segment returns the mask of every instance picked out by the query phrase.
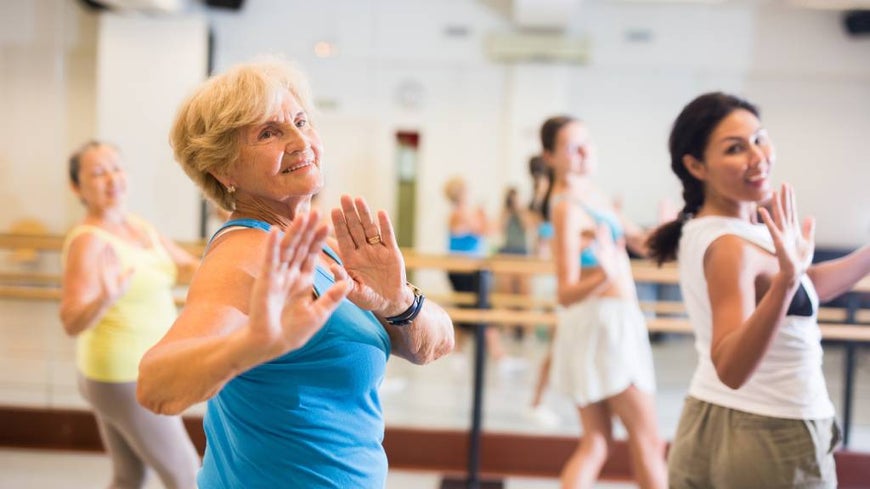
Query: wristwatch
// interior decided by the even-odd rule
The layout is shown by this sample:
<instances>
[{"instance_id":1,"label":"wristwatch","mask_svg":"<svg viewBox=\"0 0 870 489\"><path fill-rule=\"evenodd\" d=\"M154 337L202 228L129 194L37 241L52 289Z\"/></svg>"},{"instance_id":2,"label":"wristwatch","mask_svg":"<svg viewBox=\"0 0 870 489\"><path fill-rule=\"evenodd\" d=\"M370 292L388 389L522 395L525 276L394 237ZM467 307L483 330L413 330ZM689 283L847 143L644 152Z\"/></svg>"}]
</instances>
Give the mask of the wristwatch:
<instances>
[{"instance_id":1,"label":"wristwatch","mask_svg":"<svg viewBox=\"0 0 870 489\"><path fill-rule=\"evenodd\" d=\"M396 326L405 326L411 323L415 319L422 309L425 297L420 289L409 282L405 282L412 290L414 297L412 304L403 312L397 315L389 317L385 317L384 319L388 324Z\"/></svg>"}]
</instances>

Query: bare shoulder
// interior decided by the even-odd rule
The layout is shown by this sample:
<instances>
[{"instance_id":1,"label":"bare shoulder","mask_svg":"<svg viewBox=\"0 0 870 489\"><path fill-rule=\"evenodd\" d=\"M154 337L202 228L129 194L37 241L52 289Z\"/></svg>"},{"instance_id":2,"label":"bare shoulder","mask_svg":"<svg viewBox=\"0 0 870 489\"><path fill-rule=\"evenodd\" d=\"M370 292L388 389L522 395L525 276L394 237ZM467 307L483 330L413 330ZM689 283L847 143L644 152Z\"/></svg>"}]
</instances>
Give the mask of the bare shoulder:
<instances>
[{"instance_id":1,"label":"bare shoulder","mask_svg":"<svg viewBox=\"0 0 870 489\"><path fill-rule=\"evenodd\" d=\"M704 263L705 269L711 267L729 267L735 265L741 264L748 258L749 244L743 239L738 236L731 234L725 234L715 239L707 248L704 255Z\"/></svg>"},{"instance_id":2,"label":"bare shoulder","mask_svg":"<svg viewBox=\"0 0 870 489\"><path fill-rule=\"evenodd\" d=\"M268 234L259 229L238 229L219 236L209 247L189 287L187 301L187 305L197 307L202 304L207 304L211 307L219 305L225 305L237 308L246 313L251 287L261 265Z\"/></svg>"},{"instance_id":3,"label":"bare shoulder","mask_svg":"<svg viewBox=\"0 0 870 489\"><path fill-rule=\"evenodd\" d=\"M774 262L767 251L760 248L756 245L736 235L726 234L713 241L707 249L704 256L704 271L708 280L714 280L718 283L726 283L737 284L752 280L756 277L770 272L769 268Z\"/></svg>"},{"instance_id":4,"label":"bare shoulder","mask_svg":"<svg viewBox=\"0 0 870 489\"><path fill-rule=\"evenodd\" d=\"M96 232L87 231L83 231L70 238L67 244L67 252L69 257L93 255L100 251L107 245L107 241Z\"/></svg>"}]
</instances>

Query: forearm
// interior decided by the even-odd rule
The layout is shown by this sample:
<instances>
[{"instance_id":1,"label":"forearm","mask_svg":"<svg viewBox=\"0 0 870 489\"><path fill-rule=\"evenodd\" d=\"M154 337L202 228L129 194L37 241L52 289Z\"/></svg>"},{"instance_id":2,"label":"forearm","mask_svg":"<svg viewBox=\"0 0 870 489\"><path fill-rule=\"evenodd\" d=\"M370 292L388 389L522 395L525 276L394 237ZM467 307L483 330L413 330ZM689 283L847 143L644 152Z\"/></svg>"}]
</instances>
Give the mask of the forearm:
<instances>
[{"instance_id":1,"label":"forearm","mask_svg":"<svg viewBox=\"0 0 870 489\"><path fill-rule=\"evenodd\" d=\"M559 304L566 307L601 293L611 284L611 280L601 268L584 271L580 280L575 283L565 286L560 286L558 292L558 298Z\"/></svg>"},{"instance_id":2,"label":"forearm","mask_svg":"<svg viewBox=\"0 0 870 489\"><path fill-rule=\"evenodd\" d=\"M811 266L807 273L812 281L822 303L831 300L842 294L851 290L854 285L870 272L870 245L866 245L844 257Z\"/></svg>"},{"instance_id":3,"label":"forearm","mask_svg":"<svg viewBox=\"0 0 870 489\"><path fill-rule=\"evenodd\" d=\"M137 397L140 404L158 414L179 414L192 405L209 399L219 392L228 381L265 360L255 353L256 349L251 348L245 338L246 332L243 327L225 336L197 337L177 340L164 344L159 343L146 354L140 362L137 386Z\"/></svg>"},{"instance_id":4,"label":"forearm","mask_svg":"<svg viewBox=\"0 0 870 489\"><path fill-rule=\"evenodd\" d=\"M404 326L385 325L391 340L393 353L414 363L422 365L435 360L452 351L454 347L454 332L451 319L443 309L436 304L426 301L423 305L419 315L409 324Z\"/></svg>"},{"instance_id":5,"label":"forearm","mask_svg":"<svg viewBox=\"0 0 870 489\"><path fill-rule=\"evenodd\" d=\"M733 389L738 389L749 379L765 355L778 328L785 315L789 303L799 283L797 279L791 280L778 275L773 280L770 287L753 312L737 329L713 344L711 358L720 380Z\"/></svg>"},{"instance_id":6,"label":"forearm","mask_svg":"<svg viewBox=\"0 0 870 489\"><path fill-rule=\"evenodd\" d=\"M60 309L60 318L66 334L72 337L76 336L93 326L104 316L106 312L111 306L112 302L104 297L99 296L89 301L77 302L73 302L63 301Z\"/></svg>"}]
</instances>

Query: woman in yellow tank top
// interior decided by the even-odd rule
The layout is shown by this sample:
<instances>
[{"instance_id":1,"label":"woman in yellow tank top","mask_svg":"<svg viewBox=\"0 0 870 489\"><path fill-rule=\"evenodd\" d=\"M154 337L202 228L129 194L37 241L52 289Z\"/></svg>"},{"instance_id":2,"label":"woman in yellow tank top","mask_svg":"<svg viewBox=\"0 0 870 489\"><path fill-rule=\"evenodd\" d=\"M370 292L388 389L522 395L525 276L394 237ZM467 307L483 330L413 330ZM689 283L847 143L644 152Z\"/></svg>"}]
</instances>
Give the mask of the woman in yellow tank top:
<instances>
[{"instance_id":1,"label":"woman in yellow tank top","mask_svg":"<svg viewBox=\"0 0 870 489\"><path fill-rule=\"evenodd\" d=\"M112 460L113 472L111 488L142 487L149 466L153 468L167 488L193 489L199 459L179 417L156 416L136 403L135 393L139 362L144 353L161 338L176 316L172 288L179 274L191 276L199 261L170 240L160 235L151 224L125 211L127 182L118 151L111 145L91 141L71 155L69 166L71 187L86 208L86 215L67 235L63 249L64 271L60 317L67 334L76 338L76 357L80 392L94 409L103 442Z\"/></svg>"}]
</instances>

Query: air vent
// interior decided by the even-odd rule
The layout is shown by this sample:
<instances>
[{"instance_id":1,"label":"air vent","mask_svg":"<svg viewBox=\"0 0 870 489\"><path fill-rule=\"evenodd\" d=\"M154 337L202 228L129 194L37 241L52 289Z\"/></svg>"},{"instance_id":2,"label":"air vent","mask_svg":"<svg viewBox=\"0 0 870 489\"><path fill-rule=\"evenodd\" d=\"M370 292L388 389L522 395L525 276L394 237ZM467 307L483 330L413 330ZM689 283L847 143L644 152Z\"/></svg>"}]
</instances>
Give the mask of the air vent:
<instances>
[{"instance_id":1,"label":"air vent","mask_svg":"<svg viewBox=\"0 0 870 489\"><path fill-rule=\"evenodd\" d=\"M485 48L487 56L493 61L508 63L537 62L556 62L576 64L585 64L589 57L589 44L586 39L553 33L495 33L488 36L485 41Z\"/></svg>"}]
</instances>

